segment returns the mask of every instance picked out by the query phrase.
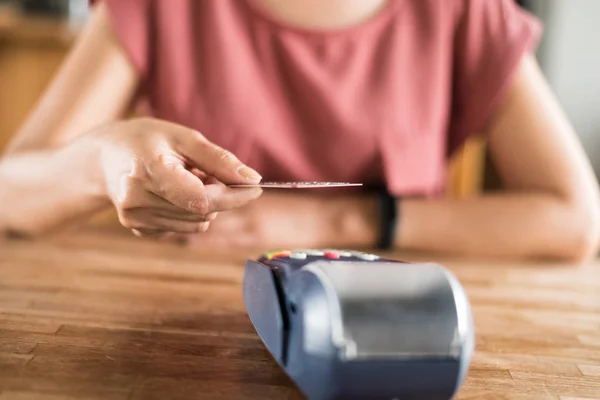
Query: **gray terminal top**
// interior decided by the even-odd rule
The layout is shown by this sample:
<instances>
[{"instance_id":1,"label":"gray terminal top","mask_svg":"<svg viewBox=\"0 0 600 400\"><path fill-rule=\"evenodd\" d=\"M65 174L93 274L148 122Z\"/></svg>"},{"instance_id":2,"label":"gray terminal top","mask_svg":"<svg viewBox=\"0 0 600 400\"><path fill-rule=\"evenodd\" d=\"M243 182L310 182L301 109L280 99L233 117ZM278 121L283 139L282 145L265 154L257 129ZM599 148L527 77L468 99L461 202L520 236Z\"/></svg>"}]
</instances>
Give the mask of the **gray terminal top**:
<instances>
[{"instance_id":1,"label":"gray terminal top","mask_svg":"<svg viewBox=\"0 0 600 400\"><path fill-rule=\"evenodd\" d=\"M246 263L243 293L248 314L262 341L278 363L309 399L432 399L449 400L457 393L468 371L474 345L474 330L471 310L466 294L457 279L446 269L435 263L416 264L380 258L371 254L355 251L323 250L283 250L268 253Z\"/></svg>"}]
</instances>

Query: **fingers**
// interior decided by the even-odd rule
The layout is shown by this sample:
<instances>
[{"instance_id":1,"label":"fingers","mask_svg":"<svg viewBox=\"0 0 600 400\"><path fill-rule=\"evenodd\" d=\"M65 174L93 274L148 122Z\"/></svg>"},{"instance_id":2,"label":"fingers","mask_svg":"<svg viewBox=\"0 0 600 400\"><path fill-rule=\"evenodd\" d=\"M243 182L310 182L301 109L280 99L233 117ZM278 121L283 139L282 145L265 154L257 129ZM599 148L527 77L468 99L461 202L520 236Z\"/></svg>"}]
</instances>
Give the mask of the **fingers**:
<instances>
[{"instance_id":1,"label":"fingers","mask_svg":"<svg viewBox=\"0 0 600 400\"><path fill-rule=\"evenodd\" d=\"M163 239L170 236L181 239L184 236L179 236L182 235L189 234L189 232L175 232L167 231L160 229L156 229L139 228L135 229L131 229L132 233L136 236L143 238L159 239ZM198 233L199 233L208 231L210 222L205 222L198 224Z\"/></svg>"},{"instance_id":2,"label":"fingers","mask_svg":"<svg viewBox=\"0 0 600 400\"><path fill-rule=\"evenodd\" d=\"M196 168L190 168L190 172L204 182L207 180L211 179L208 174Z\"/></svg>"},{"instance_id":3,"label":"fingers","mask_svg":"<svg viewBox=\"0 0 600 400\"><path fill-rule=\"evenodd\" d=\"M161 230L143 229L132 229L133 234L136 236L146 238L162 239L172 234L171 232L166 232Z\"/></svg>"},{"instance_id":4,"label":"fingers","mask_svg":"<svg viewBox=\"0 0 600 400\"><path fill-rule=\"evenodd\" d=\"M180 210L176 211L172 211L164 209L155 209L152 214L160 217L172 219L180 221L194 222L198 223L205 222L211 222L215 220L218 214L219 213L212 213L205 215L193 214Z\"/></svg>"},{"instance_id":5,"label":"fingers","mask_svg":"<svg viewBox=\"0 0 600 400\"><path fill-rule=\"evenodd\" d=\"M175 220L158 216L150 216L147 220L147 224L151 226L155 229L176 233L190 234L204 232L208 229L210 222L192 222Z\"/></svg>"},{"instance_id":6,"label":"fingers","mask_svg":"<svg viewBox=\"0 0 600 400\"><path fill-rule=\"evenodd\" d=\"M192 222L176 220L155 215L141 214L137 216L129 216L128 220L132 222L124 224L139 236L153 236L162 235L165 233L192 234L197 233L206 232L210 226L210 222Z\"/></svg>"},{"instance_id":7,"label":"fingers","mask_svg":"<svg viewBox=\"0 0 600 400\"><path fill-rule=\"evenodd\" d=\"M158 162L149 167L151 176L151 180L147 189L159 197L181 209L193 214L204 215L211 213L204 185L201 180L185 169L183 165L174 163Z\"/></svg>"},{"instance_id":8,"label":"fingers","mask_svg":"<svg viewBox=\"0 0 600 400\"><path fill-rule=\"evenodd\" d=\"M241 207L259 198L262 194L262 189L258 187L254 188L234 189L228 187L222 183L219 182L205 185L205 189L208 201L211 205L211 210L228 211Z\"/></svg>"},{"instance_id":9,"label":"fingers","mask_svg":"<svg viewBox=\"0 0 600 400\"><path fill-rule=\"evenodd\" d=\"M218 215L218 212L213 212L211 213L206 215L205 217L205 221L207 222L211 222L215 220Z\"/></svg>"},{"instance_id":10,"label":"fingers","mask_svg":"<svg viewBox=\"0 0 600 400\"><path fill-rule=\"evenodd\" d=\"M181 208L152 193L144 192L144 198L141 202L142 204L136 209L153 215L181 221L198 222L208 222L212 221L217 217L218 213L214 212L205 215L192 213Z\"/></svg>"},{"instance_id":11,"label":"fingers","mask_svg":"<svg viewBox=\"0 0 600 400\"><path fill-rule=\"evenodd\" d=\"M228 184L240 183L256 183L260 182L262 178L260 174L244 164L233 154L206 139L202 134L189 129L181 127L177 129L185 131L178 136L179 146L175 150L185 157L188 163L207 174L215 177L219 180Z\"/></svg>"},{"instance_id":12,"label":"fingers","mask_svg":"<svg viewBox=\"0 0 600 400\"><path fill-rule=\"evenodd\" d=\"M208 201L212 204L214 209L221 211L227 211L244 206L245 205L261 196L263 191L262 188L248 188L240 190L238 189L231 189L214 177L208 176L205 180L205 188L207 192Z\"/></svg>"},{"instance_id":13,"label":"fingers","mask_svg":"<svg viewBox=\"0 0 600 400\"><path fill-rule=\"evenodd\" d=\"M258 198L262 193L262 189L258 188L231 189L221 183L205 184L193 174L185 169L182 165L174 163L170 164L156 164L151 167L152 182L150 189L153 193L174 205L192 214L205 215L215 212L224 211L242 206Z\"/></svg>"}]
</instances>

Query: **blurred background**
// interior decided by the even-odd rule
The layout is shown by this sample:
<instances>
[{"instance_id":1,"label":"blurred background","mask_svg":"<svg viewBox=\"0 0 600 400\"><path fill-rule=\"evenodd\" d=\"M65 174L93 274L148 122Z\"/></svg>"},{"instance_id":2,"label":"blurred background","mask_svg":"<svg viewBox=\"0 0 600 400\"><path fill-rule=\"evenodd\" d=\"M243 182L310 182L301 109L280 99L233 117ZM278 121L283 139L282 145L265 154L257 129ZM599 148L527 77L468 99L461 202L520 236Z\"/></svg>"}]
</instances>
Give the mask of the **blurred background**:
<instances>
[{"instance_id":1,"label":"blurred background","mask_svg":"<svg viewBox=\"0 0 600 400\"><path fill-rule=\"evenodd\" d=\"M90 7L89 0L0 0L0 151L26 117L62 61L89 14ZM518 0L519 4L541 18L545 26L544 38L539 48L537 56L550 83L576 128L596 170L596 174L600 177L600 20L600 0ZM473 139L454 160L448 183L451 193L457 196L466 196L498 187L499 182L485 150L485 143Z\"/></svg>"}]
</instances>

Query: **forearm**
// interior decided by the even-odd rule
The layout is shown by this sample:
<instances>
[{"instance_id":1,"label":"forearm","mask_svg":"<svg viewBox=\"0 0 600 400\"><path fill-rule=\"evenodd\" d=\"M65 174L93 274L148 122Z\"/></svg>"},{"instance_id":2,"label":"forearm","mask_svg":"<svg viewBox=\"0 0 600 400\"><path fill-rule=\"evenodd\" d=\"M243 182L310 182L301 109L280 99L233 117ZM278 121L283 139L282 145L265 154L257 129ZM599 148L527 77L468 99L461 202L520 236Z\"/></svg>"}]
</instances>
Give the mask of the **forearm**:
<instances>
[{"instance_id":1,"label":"forearm","mask_svg":"<svg viewBox=\"0 0 600 400\"><path fill-rule=\"evenodd\" d=\"M598 241L596 229L597 223L590 218L598 218L584 211L590 207L579 207L573 203L548 194L510 194L506 193L459 200L442 199L438 200L427 200L409 199L402 201L400 205L401 215L396 244L400 248L413 250L451 253L470 256L509 258L546 258L564 260L583 260L594 255Z\"/></svg>"},{"instance_id":2,"label":"forearm","mask_svg":"<svg viewBox=\"0 0 600 400\"><path fill-rule=\"evenodd\" d=\"M594 207L577 205L574 200L568 200L549 194L507 194L487 195L470 199L403 199L398 202L399 216L394 247L401 250L452 254L463 256L517 259L547 259L573 261L587 260L594 255L600 242L598 235L598 215L588 212ZM373 195L315 196L272 194L268 193L253 212L262 227L260 235L261 241L280 246L302 246L310 245L343 248L372 248L377 244L381 225L377 197ZM278 208L284 209L273 213Z\"/></svg>"},{"instance_id":3,"label":"forearm","mask_svg":"<svg viewBox=\"0 0 600 400\"><path fill-rule=\"evenodd\" d=\"M42 150L16 154L0 159L0 222L0 233L4 235L10 233L26 235L37 235L90 215L110 204L106 196L100 179L94 169L97 150L90 144L79 141L67 147L54 150Z\"/></svg>"}]
</instances>

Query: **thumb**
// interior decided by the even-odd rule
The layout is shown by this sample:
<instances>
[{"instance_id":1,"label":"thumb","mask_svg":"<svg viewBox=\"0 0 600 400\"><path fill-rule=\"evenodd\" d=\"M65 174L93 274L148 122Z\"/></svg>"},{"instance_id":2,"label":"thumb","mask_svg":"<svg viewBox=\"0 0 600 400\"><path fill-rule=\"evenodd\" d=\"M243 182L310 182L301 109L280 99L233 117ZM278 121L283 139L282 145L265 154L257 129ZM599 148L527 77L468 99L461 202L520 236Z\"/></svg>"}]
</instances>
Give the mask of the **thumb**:
<instances>
[{"instance_id":1,"label":"thumb","mask_svg":"<svg viewBox=\"0 0 600 400\"><path fill-rule=\"evenodd\" d=\"M179 148L175 149L186 158L188 163L204 172L208 175L216 178L226 184L240 184L245 183L254 184L258 183L262 180L262 176L256 171L243 163L231 152L213 143L207 139L200 133L190 130L186 130L186 134L180 136L179 144Z\"/></svg>"}]
</instances>

